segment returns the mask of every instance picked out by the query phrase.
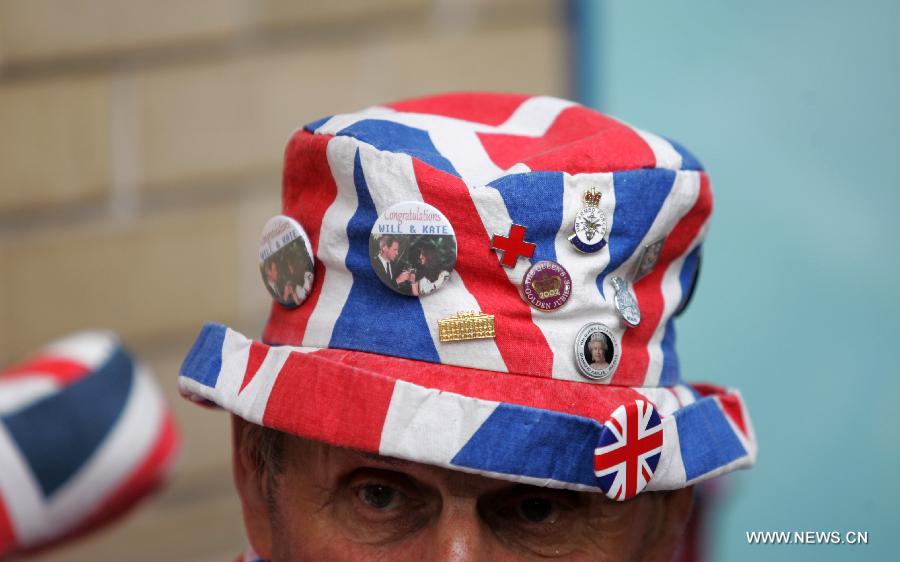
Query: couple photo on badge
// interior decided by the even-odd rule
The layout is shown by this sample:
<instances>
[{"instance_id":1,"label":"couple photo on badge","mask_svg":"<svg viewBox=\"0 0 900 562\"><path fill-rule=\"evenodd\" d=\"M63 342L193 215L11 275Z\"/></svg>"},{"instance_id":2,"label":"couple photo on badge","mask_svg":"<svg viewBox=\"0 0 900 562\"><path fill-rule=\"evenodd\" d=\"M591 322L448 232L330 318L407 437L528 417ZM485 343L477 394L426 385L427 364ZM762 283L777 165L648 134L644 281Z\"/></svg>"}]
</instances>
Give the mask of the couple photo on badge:
<instances>
[{"instance_id":1,"label":"couple photo on badge","mask_svg":"<svg viewBox=\"0 0 900 562\"><path fill-rule=\"evenodd\" d=\"M370 236L369 253L372 266L380 280L387 286L397 292L408 295L417 296L427 295L439 289L450 277L456 258L456 245L454 237L449 235L378 234L374 233Z\"/></svg>"},{"instance_id":2,"label":"couple photo on badge","mask_svg":"<svg viewBox=\"0 0 900 562\"><path fill-rule=\"evenodd\" d=\"M305 242L302 237L298 237L265 259L260 265L264 283L274 299L283 305L292 307L300 305L307 297L312 288L314 276L312 259L308 252Z\"/></svg>"}]
</instances>

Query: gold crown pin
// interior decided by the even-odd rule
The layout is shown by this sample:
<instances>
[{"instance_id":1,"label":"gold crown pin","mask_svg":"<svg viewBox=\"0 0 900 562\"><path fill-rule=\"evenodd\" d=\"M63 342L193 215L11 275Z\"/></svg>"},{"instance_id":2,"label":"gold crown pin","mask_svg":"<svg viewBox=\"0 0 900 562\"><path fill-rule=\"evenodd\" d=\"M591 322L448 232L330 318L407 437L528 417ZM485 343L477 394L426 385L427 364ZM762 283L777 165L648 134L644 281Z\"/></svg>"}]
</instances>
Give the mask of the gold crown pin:
<instances>
[{"instance_id":1,"label":"gold crown pin","mask_svg":"<svg viewBox=\"0 0 900 562\"><path fill-rule=\"evenodd\" d=\"M583 198L584 206L595 207L599 205L602 195L598 188L592 187L584 193Z\"/></svg>"}]
</instances>

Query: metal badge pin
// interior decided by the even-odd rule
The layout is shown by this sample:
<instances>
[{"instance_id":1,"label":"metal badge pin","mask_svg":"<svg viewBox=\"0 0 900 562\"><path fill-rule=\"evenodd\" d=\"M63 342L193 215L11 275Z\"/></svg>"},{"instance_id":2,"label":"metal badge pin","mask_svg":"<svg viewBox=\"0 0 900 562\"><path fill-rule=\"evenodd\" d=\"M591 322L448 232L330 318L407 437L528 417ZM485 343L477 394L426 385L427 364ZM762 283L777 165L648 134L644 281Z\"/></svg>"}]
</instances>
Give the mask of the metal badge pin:
<instances>
[{"instance_id":1,"label":"metal badge pin","mask_svg":"<svg viewBox=\"0 0 900 562\"><path fill-rule=\"evenodd\" d=\"M277 215L269 220L264 226L259 243L259 266L264 284L275 301L286 307L293 308L303 303L311 292L314 280L314 271L315 261L308 236L300 224L293 218L283 215Z\"/></svg>"},{"instance_id":2,"label":"metal badge pin","mask_svg":"<svg viewBox=\"0 0 900 562\"><path fill-rule=\"evenodd\" d=\"M626 282L620 277L613 277L611 281L615 291L614 302L616 308L620 315L627 324L632 327L636 327L640 324L641 318L641 312L635 297L631 292Z\"/></svg>"},{"instance_id":3,"label":"metal badge pin","mask_svg":"<svg viewBox=\"0 0 900 562\"><path fill-rule=\"evenodd\" d=\"M519 258L523 257L529 260L533 255L537 245L524 241L527 230L524 226L516 224L511 224L507 237L495 233L492 238L491 248L496 251L502 251L503 255L500 258L500 264L505 267L510 268L514 268Z\"/></svg>"},{"instance_id":4,"label":"metal badge pin","mask_svg":"<svg viewBox=\"0 0 900 562\"><path fill-rule=\"evenodd\" d=\"M602 195L598 189L594 187L584 193L583 198L584 207L577 213L574 223L574 233L567 240L579 251L583 253L594 253L602 249L606 244L605 238L608 228L607 216L598 208Z\"/></svg>"},{"instance_id":5,"label":"metal badge pin","mask_svg":"<svg viewBox=\"0 0 900 562\"><path fill-rule=\"evenodd\" d=\"M632 279L633 284L653 270L658 260L665 238L662 238L644 246Z\"/></svg>"},{"instance_id":6,"label":"metal badge pin","mask_svg":"<svg viewBox=\"0 0 900 562\"><path fill-rule=\"evenodd\" d=\"M566 269L557 262L549 260L541 260L531 266L524 276L522 284L522 292L525 299L534 307L543 311L553 311L564 305L572 294L572 280Z\"/></svg>"},{"instance_id":7,"label":"metal badge pin","mask_svg":"<svg viewBox=\"0 0 900 562\"><path fill-rule=\"evenodd\" d=\"M583 326L576 335L574 349L576 364L581 374L588 378L599 381L607 381L612 375L617 367L621 353L620 346L616 344L612 330L604 324L597 322L592 322Z\"/></svg>"},{"instance_id":8,"label":"metal badge pin","mask_svg":"<svg viewBox=\"0 0 900 562\"><path fill-rule=\"evenodd\" d=\"M447 342L491 338L495 337L495 330L494 315L472 312L459 312L453 316L438 321L439 341Z\"/></svg>"}]
</instances>

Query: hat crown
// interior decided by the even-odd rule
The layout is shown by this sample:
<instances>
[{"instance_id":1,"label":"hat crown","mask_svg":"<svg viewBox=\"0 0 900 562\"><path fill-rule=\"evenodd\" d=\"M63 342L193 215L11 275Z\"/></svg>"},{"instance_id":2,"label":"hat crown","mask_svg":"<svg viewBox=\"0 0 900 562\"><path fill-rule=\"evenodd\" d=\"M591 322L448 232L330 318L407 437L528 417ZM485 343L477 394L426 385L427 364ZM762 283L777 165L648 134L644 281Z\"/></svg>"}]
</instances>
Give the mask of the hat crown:
<instances>
[{"instance_id":1,"label":"hat crown","mask_svg":"<svg viewBox=\"0 0 900 562\"><path fill-rule=\"evenodd\" d=\"M615 374L600 384L653 387L680 381L671 319L690 291L712 203L708 180L698 161L681 146L570 101L552 97L462 92L402 101L320 119L295 132L286 150L283 192L284 213L296 219L309 232L316 258L316 283L307 303L293 311L274 305L264 338L270 343L349 349L429 362L598 384L580 375L573 358L576 332L588 321L609 325L623 354ZM419 298L393 293L380 283L367 255L370 230L384 210L403 201L425 202L445 214L457 236L458 257L450 278L442 290ZM535 311L519 297L520 286L530 264L543 260L559 262L571 275L572 296L564 306L552 312ZM462 310L474 310L496 317L496 338L441 344L437 322ZM609 223L602 251L583 255L568 242L581 210L595 208ZM526 227L525 241L536 246L530 259L519 258L512 269L501 268L491 247L492 235L506 236L513 223ZM629 328L615 308L614 276L630 281L643 317L639 328ZM663 241L655 262L652 253L657 241ZM542 282L533 288L553 290Z\"/></svg>"}]
</instances>

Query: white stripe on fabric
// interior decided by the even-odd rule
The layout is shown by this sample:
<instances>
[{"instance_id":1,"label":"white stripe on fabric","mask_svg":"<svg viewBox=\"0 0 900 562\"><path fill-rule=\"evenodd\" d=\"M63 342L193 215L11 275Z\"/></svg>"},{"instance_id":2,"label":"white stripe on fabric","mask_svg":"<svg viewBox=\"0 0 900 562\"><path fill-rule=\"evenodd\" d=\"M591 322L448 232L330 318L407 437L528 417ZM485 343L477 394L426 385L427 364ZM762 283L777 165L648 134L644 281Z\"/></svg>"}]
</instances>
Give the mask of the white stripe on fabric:
<instances>
[{"instance_id":1,"label":"white stripe on fabric","mask_svg":"<svg viewBox=\"0 0 900 562\"><path fill-rule=\"evenodd\" d=\"M662 418L661 423L663 427L663 450L657 468L644 491L668 490L682 488L685 486L686 474L681 454L680 441L675 417L670 415Z\"/></svg>"},{"instance_id":2,"label":"white stripe on fabric","mask_svg":"<svg viewBox=\"0 0 900 562\"><path fill-rule=\"evenodd\" d=\"M563 110L576 104L567 100L543 96L526 99L502 125L494 126L448 117L430 114L398 112L385 108L370 108L361 112L335 116L317 129L316 133L333 134L357 122L375 117L427 131L435 148L452 164L463 180L469 186L482 185L508 173L494 163L485 150L476 133L494 133L538 137L542 136Z\"/></svg>"},{"instance_id":3,"label":"white stripe on fabric","mask_svg":"<svg viewBox=\"0 0 900 562\"><path fill-rule=\"evenodd\" d=\"M270 347L267 354L250 382L234 399L233 409L229 409L237 413L246 420L261 425L266 410L266 406L273 387L287 359L296 348L282 346ZM243 373L236 373L235 378L239 380L238 387L243 382Z\"/></svg>"},{"instance_id":4,"label":"white stripe on fabric","mask_svg":"<svg viewBox=\"0 0 900 562\"><path fill-rule=\"evenodd\" d=\"M677 396L664 387L636 387L632 389L645 397L654 404L655 408L661 416L669 416L682 407Z\"/></svg>"},{"instance_id":5,"label":"white stripe on fabric","mask_svg":"<svg viewBox=\"0 0 900 562\"><path fill-rule=\"evenodd\" d=\"M661 343L667 327L667 319L671 318L680 302L682 295L680 275L686 256L703 238L706 226L705 224L688 246L685 252L671 262L664 273L661 285L664 307L660 322L656 327L648 343L648 350L650 357L646 375L642 386L658 386L662 370L663 358ZM659 219L665 212L670 219L667 223L669 231L690 211L698 200L700 189L700 174L694 171L677 172L673 187L664 204Z\"/></svg>"},{"instance_id":6,"label":"white stripe on fabric","mask_svg":"<svg viewBox=\"0 0 900 562\"><path fill-rule=\"evenodd\" d=\"M696 399L694 394L688 386L683 384L679 384L671 387L672 391L676 393L683 407L694 403Z\"/></svg>"},{"instance_id":7,"label":"white stripe on fabric","mask_svg":"<svg viewBox=\"0 0 900 562\"><path fill-rule=\"evenodd\" d=\"M554 354L553 378L583 382L587 381L579 372L575 361L573 343L581 327L590 322L601 322L611 329L616 340L620 340L625 325L614 309L605 302L596 284L596 278L609 262L610 257L608 244L597 253L589 255L579 252L567 239L573 233L576 215L584 205L582 196L590 188L596 188L602 193L600 208L608 219L608 229L612 228L616 200L612 173L571 174L563 174L563 211L562 222L554 240L557 261L568 271L572 279L572 294L568 302L561 308L550 313L532 310L532 318L548 339L553 350L568 350L570 352ZM600 385L609 381L598 382L590 381Z\"/></svg>"},{"instance_id":8,"label":"white stripe on fabric","mask_svg":"<svg viewBox=\"0 0 900 562\"><path fill-rule=\"evenodd\" d=\"M0 417L21 409L58 391L62 387L54 378L36 374L4 380L0 377Z\"/></svg>"},{"instance_id":9,"label":"white stripe on fabric","mask_svg":"<svg viewBox=\"0 0 900 562\"><path fill-rule=\"evenodd\" d=\"M349 248L347 226L359 207L353 174L357 141L348 137L333 137L328 143L326 151L329 166L337 187L336 199L323 215L316 258L324 264L325 272L321 293L309 318L302 343L308 347L329 347L335 324L348 298L353 281L352 275L345 263Z\"/></svg>"},{"instance_id":10,"label":"white stripe on fabric","mask_svg":"<svg viewBox=\"0 0 900 562\"><path fill-rule=\"evenodd\" d=\"M683 159L680 153L673 147L669 141L653 133L635 128L631 127L647 144L654 154L657 168L665 168L675 170L680 170L683 164Z\"/></svg>"},{"instance_id":11,"label":"white stripe on fabric","mask_svg":"<svg viewBox=\"0 0 900 562\"><path fill-rule=\"evenodd\" d=\"M495 128L493 132L514 135L538 137L543 136L563 110L579 105L572 101L549 96L537 96L525 99L505 122Z\"/></svg>"},{"instance_id":12,"label":"white stripe on fabric","mask_svg":"<svg viewBox=\"0 0 900 562\"><path fill-rule=\"evenodd\" d=\"M427 388L398 380L395 385L383 426L379 451L382 455L449 467L452 460L496 409L498 402L472 399L461 395Z\"/></svg>"},{"instance_id":13,"label":"white stripe on fabric","mask_svg":"<svg viewBox=\"0 0 900 562\"><path fill-rule=\"evenodd\" d=\"M18 543L25 545L31 544L36 529L40 529L45 525L44 516L44 503L43 494L38 483L34 478L28 463L20 454L18 447L2 422L0 422L0 459L2 459L2 470L0 470L0 493L4 498L11 524Z\"/></svg>"},{"instance_id":14,"label":"white stripe on fabric","mask_svg":"<svg viewBox=\"0 0 900 562\"><path fill-rule=\"evenodd\" d=\"M493 338L456 342L452 345L441 345L438 334L438 320L452 316L460 310L480 311L479 304L469 291L458 273L454 272L440 289L419 299L431 337L442 363L504 372L508 370ZM373 201L379 216L392 204L402 201L423 201L416 179L411 157L403 154L380 151L365 143L359 143L361 162Z\"/></svg>"},{"instance_id":15,"label":"white stripe on fabric","mask_svg":"<svg viewBox=\"0 0 900 562\"><path fill-rule=\"evenodd\" d=\"M119 339L111 332L103 331L87 331L77 333L52 343L41 352L41 356L62 357L83 364L91 371L95 370L108 360L117 344Z\"/></svg>"},{"instance_id":16,"label":"white stripe on fabric","mask_svg":"<svg viewBox=\"0 0 900 562\"><path fill-rule=\"evenodd\" d=\"M133 384L124 408L115 424L100 446L66 484L55 493L43 516L43 520L39 528L33 529L29 540L43 540L69 530L79 523L87 512L98 506L129 477L136 466L142 462L155 444L162 428L165 409L163 397L149 370L136 364Z\"/></svg>"}]
</instances>

